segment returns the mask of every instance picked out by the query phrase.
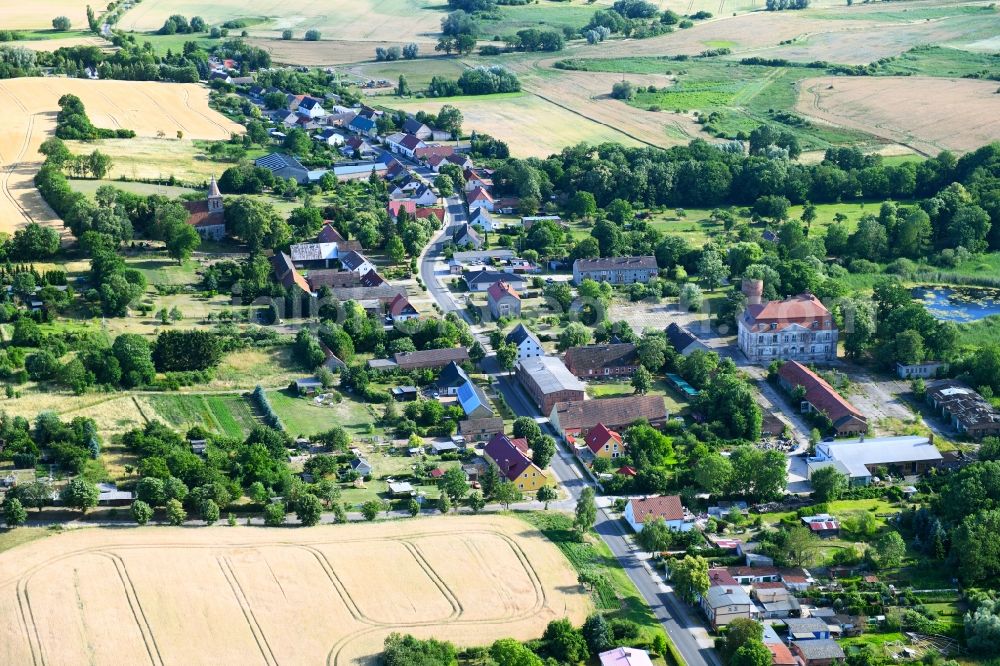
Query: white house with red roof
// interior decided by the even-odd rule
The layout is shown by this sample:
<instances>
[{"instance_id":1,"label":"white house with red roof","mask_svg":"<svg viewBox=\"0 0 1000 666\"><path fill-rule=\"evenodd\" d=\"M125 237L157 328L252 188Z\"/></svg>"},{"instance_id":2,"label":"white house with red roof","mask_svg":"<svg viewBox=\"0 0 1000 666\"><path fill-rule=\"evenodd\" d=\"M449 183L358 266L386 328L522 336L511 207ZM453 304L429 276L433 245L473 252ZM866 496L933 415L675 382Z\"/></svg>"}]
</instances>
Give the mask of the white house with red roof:
<instances>
[{"instance_id":1,"label":"white house with red roof","mask_svg":"<svg viewBox=\"0 0 1000 666\"><path fill-rule=\"evenodd\" d=\"M837 355L838 329L829 310L812 294L805 293L780 301L750 303L738 320L738 345L752 363L767 364L774 360L794 360L804 362L820 362L835 359Z\"/></svg>"},{"instance_id":2,"label":"white house with red roof","mask_svg":"<svg viewBox=\"0 0 1000 666\"><path fill-rule=\"evenodd\" d=\"M477 187L467 193L466 198L470 212L478 208L483 208L490 212L494 212L494 200L487 190L481 187Z\"/></svg>"},{"instance_id":3,"label":"white house with red roof","mask_svg":"<svg viewBox=\"0 0 1000 666\"><path fill-rule=\"evenodd\" d=\"M490 286L487 290L487 300L490 311L494 319L500 319L501 317L520 316L521 310L521 299L516 290L504 281L497 281Z\"/></svg>"},{"instance_id":4,"label":"white house with red roof","mask_svg":"<svg viewBox=\"0 0 1000 666\"><path fill-rule=\"evenodd\" d=\"M387 137L386 143L391 152L403 155L412 159L415 157L415 152L418 148L422 148L426 147L425 142L411 134L397 133Z\"/></svg>"},{"instance_id":5,"label":"white house with red roof","mask_svg":"<svg viewBox=\"0 0 1000 666\"><path fill-rule=\"evenodd\" d=\"M404 321L419 317L419 312L414 308L405 295L401 294L397 294L389 305L389 313L394 321Z\"/></svg>"},{"instance_id":6,"label":"white house with red roof","mask_svg":"<svg viewBox=\"0 0 1000 666\"><path fill-rule=\"evenodd\" d=\"M588 432L584 440L587 447L594 456L612 459L617 458L624 454L623 438L620 434L608 428L603 423L599 423Z\"/></svg>"},{"instance_id":7,"label":"white house with red roof","mask_svg":"<svg viewBox=\"0 0 1000 666\"><path fill-rule=\"evenodd\" d=\"M636 498L631 499L626 506L624 517L636 533L642 531L644 524L659 519L663 519L671 531L689 531L694 528L695 524L694 516L684 508L678 495L661 496Z\"/></svg>"}]
</instances>

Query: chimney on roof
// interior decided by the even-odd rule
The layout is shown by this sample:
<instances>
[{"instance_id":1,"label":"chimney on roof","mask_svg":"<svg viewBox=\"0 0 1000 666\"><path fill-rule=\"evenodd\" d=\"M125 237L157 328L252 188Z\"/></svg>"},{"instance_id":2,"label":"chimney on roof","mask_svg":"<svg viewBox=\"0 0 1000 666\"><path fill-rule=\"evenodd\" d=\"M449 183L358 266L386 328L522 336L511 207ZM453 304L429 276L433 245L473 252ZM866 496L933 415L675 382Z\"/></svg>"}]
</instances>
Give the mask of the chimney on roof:
<instances>
[{"instance_id":1,"label":"chimney on roof","mask_svg":"<svg viewBox=\"0 0 1000 666\"><path fill-rule=\"evenodd\" d=\"M760 304L762 300L763 286L763 280L757 279L750 279L744 278L742 281L741 291L747 296L748 304L753 305Z\"/></svg>"}]
</instances>

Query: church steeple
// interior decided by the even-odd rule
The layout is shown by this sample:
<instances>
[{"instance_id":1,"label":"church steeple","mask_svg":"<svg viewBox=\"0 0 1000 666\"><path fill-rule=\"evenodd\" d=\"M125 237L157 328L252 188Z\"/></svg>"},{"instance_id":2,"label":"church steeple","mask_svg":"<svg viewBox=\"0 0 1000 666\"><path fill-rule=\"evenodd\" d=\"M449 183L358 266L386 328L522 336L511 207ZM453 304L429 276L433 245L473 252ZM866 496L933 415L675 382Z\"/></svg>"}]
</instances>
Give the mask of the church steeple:
<instances>
[{"instance_id":1,"label":"church steeple","mask_svg":"<svg viewBox=\"0 0 1000 666\"><path fill-rule=\"evenodd\" d=\"M223 203L222 196L217 184L214 175L211 179L207 195L208 209L210 213L223 213Z\"/></svg>"}]
</instances>

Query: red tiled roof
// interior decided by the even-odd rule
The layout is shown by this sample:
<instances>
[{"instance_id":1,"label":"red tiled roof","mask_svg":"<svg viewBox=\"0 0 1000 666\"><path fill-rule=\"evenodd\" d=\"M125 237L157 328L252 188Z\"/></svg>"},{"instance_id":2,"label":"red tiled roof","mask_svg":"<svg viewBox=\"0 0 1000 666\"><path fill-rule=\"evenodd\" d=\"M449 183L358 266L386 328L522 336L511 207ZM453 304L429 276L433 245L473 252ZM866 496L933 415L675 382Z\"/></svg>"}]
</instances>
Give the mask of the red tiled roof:
<instances>
[{"instance_id":1,"label":"red tiled roof","mask_svg":"<svg viewBox=\"0 0 1000 666\"><path fill-rule=\"evenodd\" d=\"M416 215L416 202L409 200L403 199L401 200L390 200L387 205L387 210L391 217L398 217L400 210L404 210L411 215Z\"/></svg>"},{"instance_id":2,"label":"red tiled roof","mask_svg":"<svg viewBox=\"0 0 1000 666\"><path fill-rule=\"evenodd\" d=\"M599 423L589 431L585 439L585 443L592 452L596 454L607 444L612 441L616 442L620 446L623 440L620 434L608 428L603 423Z\"/></svg>"},{"instance_id":3,"label":"red tiled roof","mask_svg":"<svg viewBox=\"0 0 1000 666\"><path fill-rule=\"evenodd\" d=\"M810 530L815 532L820 531L835 530L839 529L839 524L835 521L817 521L808 523Z\"/></svg>"},{"instance_id":4,"label":"red tiled roof","mask_svg":"<svg viewBox=\"0 0 1000 666\"><path fill-rule=\"evenodd\" d=\"M630 499L634 520L640 524L649 519L662 518L667 521L680 520L684 518L684 513L680 497L675 495Z\"/></svg>"},{"instance_id":5,"label":"red tiled roof","mask_svg":"<svg viewBox=\"0 0 1000 666\"><path fill-rule=\"evenodd\" d=\"M454 146L436 145L429 145L427 146L419 147L415 149L415 155L419 158L436 158L440 161L442 161L448 156L455 152Z\"/></svg>"},{"instance_id":6,"label":"red tiled roof","mask_svg":"<svg viewBox=\"0 0 1000 666\"><path fill-rule=\"evenodd\" d=\"M444 221L445 212L443 207L423 207L421 208L417 208L415 214L416 219L425 219L430 217L434 217L440 222Z\"/></svg>"},{"instance_id":7,"label":"red tiled roof","mask_svg":"<svg viewBox=\"0 0 1000 666\"><path fill-rule=\"evenodd\" d=\"M390 314L394 317L397 317L401 315L410 315L417 314L416 310L410 303L406 297L402 294L397 294L390 304L389 309Z\"/></svg>"},{"instance_id":8,"label":"red tiled roof","mask_svg":"<svg viewBox=\"0 0 1000 666\"><path fill-rule=\"evenodd\" d=\"M769 582L764 582L754 583L753 587L755 590L778 589L785 589L784 583L780 581L771 581Z\"/></svg>"},{"instance_id":9,"label":"red tiled roof","mask_svg":"<svg viewBox=\"0 0 1000 666\"><path fill-rule=\"evenodd\" d=\"M225 225L224 215L220 212L209 212L207 200L182 202L189 215L187 223L195 227L205 227Z\"/></svg>"},{"instance_id":10,"label":"red tiled roof","mask_svg":"<svg viewBox=\"0 0 1000 666\"><path fill-rule=\"evenodd\" d=\"M734 586L738 584L735 578L724 568L710 568L708 571L708 575L710 582L710 586Z\"/></svg>"},{"instance_id":11,"label":"red tiled roof","mask_svg":"<svg viewBox=\"0 0 1000 666\"><path fill-rule=\"evenodd\" d=\"M638 474L634 467L626 465L624 465L616 470L616 473L625 476L634 477Z\"/></svg>"},{"instance_id":12,"label":"red tiled roof","mask_svg":"<svg viewBox=\"0 0 1000 666\"><path fill-rule=\"evenodd\" d=\"M509 295L520 301L520 297L516 291L508 284L501 280L492 284L487 290L487 297L494 301L497 301L505 295Z\"/></svg>"},{"instance_id":13,"label":"red tiled roof","mask_svg":"<svg viewBox=\"0 0 1000 666\"><path fill-rule=\"evenodd\" d=\"M480 200L485 200L491 202L494 200L487 191L481 187L477 187L469 192L466 199L470 202Z\"/></svg>"},{"instance_id":14,"label":"red tiled roof","mask_svg":"<svg viewBox=\"0 0 1000 666\"><path fill-rule=\"evenodd\" d=\"M797 666L798 662L787 647L782 643L767 643L765 645L772 655L772 666Z\"/></svg>"},{"instance_id":15,"label":"red tiled roof","mask_svg":"<svg viewBox=\"0 0 1000 666\"><path fill-rule=\"evenodd\" d=\"M812 294L804 293L791 298L780 301L770 301L766 303L749 305L744 313L744 320L751 331L756 332L763 332L780 330L792 324L798 324L808 329L813 328L813 322L818 321L817 330L829 330L833 328L832 318L828 309ZM773 329L771 323L776 324Z\"/></svg>"},{"instance_id":16,"label":"red tiled roof","mask_svg":"<svg viewBox=\"0 0 1000 666\"><path fill-rule=\"evenodd\" d=\"M792 385L801 386L805 389L805 399L816 409L824 413L835 426L844 420L853 417L866 423L866 418L852 405L839 395L834 388L804 365L796 361L788 361L780 367L778 373L781 378Z\"/></svg>"},{"instance_id":17,"label":"red tiled roof","mask_svg":"<svg viewBox=\"0 0 1000 666\"><path fill-rule=\"evenodd\" d=\"M510 440L513 445L519 450L526 455L527 455L530 448L527 438L511 438Z\"/></svg>"},{"instance_id":18,"label":"red tiled roof","mask_svg":"<svg viewBox=\"0 0 1000 666\"><path fill-rule=\"evenodd\" d=\"M756 567L742 566L728 568L729 573L734 576L752 576L756 577L775 576L779 574L779 570L775 567L767 566Z\"/></svg>"},{"instance_id":19,"label":"red tiled roof","mask_svg":"<svg viewBox=\"0 0 1000 666\"><path fill-rule=\"evenodd\" d=\"M435 468L429 472L429 476L433 478L438 478L442 477L445 473L443 469L439 468Z\"/></svg>"}]
</instances>

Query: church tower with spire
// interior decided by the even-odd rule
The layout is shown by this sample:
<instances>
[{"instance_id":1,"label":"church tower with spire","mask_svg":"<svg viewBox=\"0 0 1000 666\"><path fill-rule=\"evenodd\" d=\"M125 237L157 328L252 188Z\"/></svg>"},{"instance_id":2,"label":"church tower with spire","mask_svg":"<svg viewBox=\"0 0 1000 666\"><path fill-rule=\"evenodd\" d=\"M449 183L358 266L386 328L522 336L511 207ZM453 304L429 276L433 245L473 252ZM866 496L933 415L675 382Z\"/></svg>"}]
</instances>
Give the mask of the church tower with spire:
<instances>
[{"instance_id":1,"label":"church tower with spire","mask_svg":"<svg viewBox=\"0 0 1000 666\"><path fill-rule=\"evenodd\" d=\"M208 211L210 214L215 213L223 213L223 199L214 176L211 179L207 196Z\"/></svg>"}]
</instances>

